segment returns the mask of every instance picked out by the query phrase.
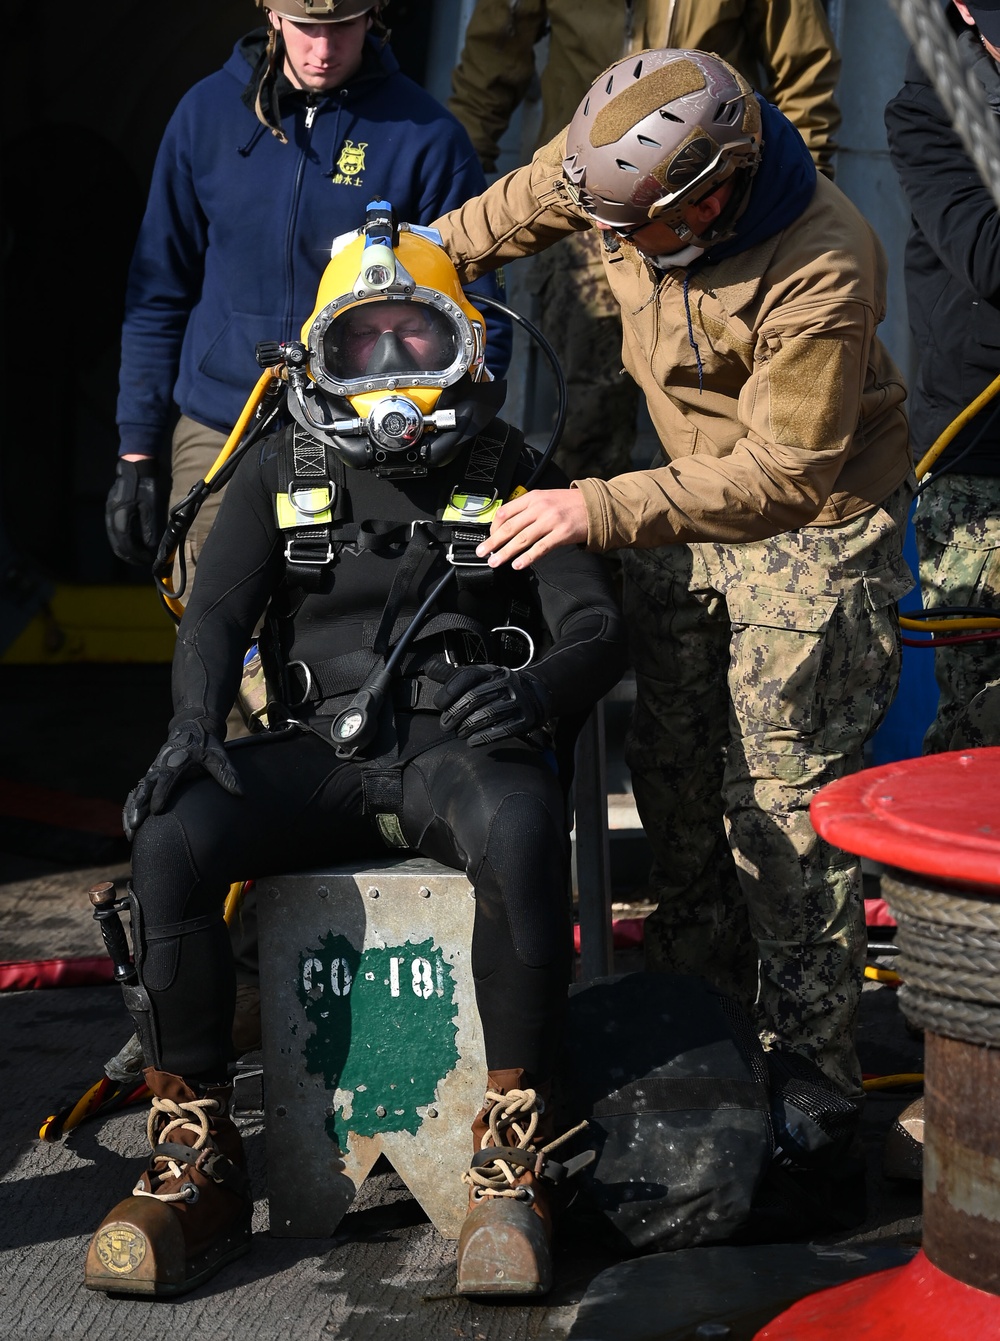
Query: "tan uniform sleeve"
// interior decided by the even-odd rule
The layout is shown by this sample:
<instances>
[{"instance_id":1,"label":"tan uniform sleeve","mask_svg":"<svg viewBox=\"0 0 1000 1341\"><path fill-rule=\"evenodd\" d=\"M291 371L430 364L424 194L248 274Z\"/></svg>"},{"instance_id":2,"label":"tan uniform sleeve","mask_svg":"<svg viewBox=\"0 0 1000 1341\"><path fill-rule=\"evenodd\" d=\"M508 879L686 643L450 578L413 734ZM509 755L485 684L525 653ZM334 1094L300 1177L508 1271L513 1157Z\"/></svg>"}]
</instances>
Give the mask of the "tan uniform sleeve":
<instances>
[{"instance_id":1,"label":"tan uniform sleeve","mask_svg":"<svg viewBox=\"0 0 1000 1341\"><path fill-rule=\"evenodd\" d=\"M561 169L565 143L565 131L537 151L530 163L497 180L483 193L433 222L432 226L440 231L443 245L465 284L513 259L538 253L568 234L592 227L587 215L567 195Z\"/></svg>"},{"instance_id":2,"label":"tan uniform sleeve","mask_svg":"<svg viewBox=\"0 0 1000 1341\"><path fill-rule=\"evenodd\" d=\"M836 98L836 90L841 68L841 58L820 0L750 0L747 6L746 23L752 34L767 81L763 91L793 123L802 135L819 170L832 179L836 137L842 118Z\"/></svg>"},{"instance_id":3,"label":"tan uniform sleeve","mask_svg":"<svg viewBox=\"0 0 1000 1341\"><path fill-rule=\"evenodd\" d=\"M855 442L870 349L876 326L875 312L861 300L848 300L834 308L826 302L784 308L761 328L752 374L740 393L739 413L745 432L730 455L720 457L698 454L679 457L663 467L619 476L611 480L588 479L575 482L588 507L588 548L601 551L631 546L643 548L678 542L716 541L734 543L758 540L810 524L826 502Z\"/></svg>"},{"instance_id":4,"label":"tan uniform sleeve","mask_svg":"<svg viewBox=\"0 0 1000 1341\"><path fill-rule=\"evenodd\" d=\"M447 106L464 126L486 173L495 170L500 142L516 109L525 97L535 71L534 47L546 28L546 9L544 0L478 0L467 26L462 51L451 77L452 93Z\"/></svg>"}]
</instances>

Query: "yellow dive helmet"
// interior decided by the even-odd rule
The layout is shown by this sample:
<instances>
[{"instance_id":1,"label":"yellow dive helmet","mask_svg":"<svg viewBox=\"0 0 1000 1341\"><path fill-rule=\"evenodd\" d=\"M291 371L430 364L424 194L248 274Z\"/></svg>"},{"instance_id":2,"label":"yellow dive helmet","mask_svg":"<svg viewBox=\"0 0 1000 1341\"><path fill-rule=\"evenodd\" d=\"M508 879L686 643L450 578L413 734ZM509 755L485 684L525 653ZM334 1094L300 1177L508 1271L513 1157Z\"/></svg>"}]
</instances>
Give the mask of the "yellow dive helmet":
<instances>
[{"instance_id":1,"label":"yellow dive helmet","mask_svg":"<svg viewBox=\"0 0 1000 1341\"><path fill-rule=\"evenodd\" d=\"M365 227L335 239L319 288L316 308L301 330L309 381L293 388L288 402L295 419L334 448L347 465L393 476L418 475L452 460L462 444L493 419L503 400L505 385L493 382L485 366L485 320L466 295L435 230L396 222L389 202L373 200L367 208Z\"/></svg>"}]
</instances>

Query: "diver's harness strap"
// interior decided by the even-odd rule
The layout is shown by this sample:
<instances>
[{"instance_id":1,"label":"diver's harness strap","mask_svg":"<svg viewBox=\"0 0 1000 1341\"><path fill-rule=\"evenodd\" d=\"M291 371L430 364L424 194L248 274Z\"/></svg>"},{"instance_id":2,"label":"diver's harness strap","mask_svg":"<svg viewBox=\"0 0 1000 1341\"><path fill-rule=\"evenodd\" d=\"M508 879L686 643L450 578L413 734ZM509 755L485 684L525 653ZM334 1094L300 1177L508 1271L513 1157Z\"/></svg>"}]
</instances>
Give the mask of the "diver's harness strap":
<instances>
[{"instance_id":1,"label":"diver's harness strap","mask_svg":"<svg viewBox=\"0 0 1000 1341\"><path fill-rule=\"evenodd\" d=\"M347 523L342 520L346 490L346 467L336 454L297 423L279 455L278 521L285 539L284 553L289 581L308 590L318 589L343 548L387 552L395 545L412 542L420 532L424 540L438 544L455 569L459 589L486 589L494 572L475 550L489 532L489 517L511 492L522 448L521 438L506 423L500 436L481 431L467 452L463 474L453 488L443 519L390 524L377 520Z\"/></svg>"},{"instance_id":2,"label":"diver's harness strap","mask_svg":"<svg viewBox=\"0 0 1000 1341\"><path fill-rule=\"evenodd\" d=\"M364 647L318 662L292 662L288 668L287 682L296 709L310 704L321 717L339 710L334 701L357 690L384 658L372 649L376 630L372 629ZM426 621L413 642L418 644L438 635L448 633L460 635L468 648L474 648L478 655L468 655L465 660L491 660L491 631L485 622L457 613L441 613ZM399 676L394 702L402 710L423 711L432 709L431 698L441 685L419 672L409 672L404 664ZM390 647L410 624L410 616L405 615L395 620L390 639ZM504 635L500 635L501 650L505 650ZM524 650L515 644L512 655ZM419 663L422 659L418 650L414 658Z\"/></svg>"},{"instance_id":3,"label":"diver's harness strap","mask_svg":"<svg viewBox=\"0 0 1000 1341\"><path fill-rule=\"evenodd\" d=\"M430 712L440 683L424 673L426 657L414 644L451 632L465 639L465 654L457 664L494 659L491 640L497 634L505 652L512 634L526 641L527 663L535 650L530 633L509 621L496 630L476 617L454 611L433 612L432 599L448 578L440 579L413 615L404 612L412 585L431 552L444 553L458 588L484 597L496 590L494 570L476 552L497 509L511 492L522 451L521 436L499 421L500 434L480 433L466 453L459 470L443 477L452 487L441 519L417 518L407 522L343 521L348 505L346 473L337 478L329 463L330 450L297 425L279 452L278 524L284 534L288 584L317 589L343 551L393 554L396 564L388 596L374 631L366 630L365 646L316 664L294 663L285 668L288 694L287 709L307 711L298 717L300 726L330 741L341 758L355 758L362 764L365 812L393 816L401 805L401 771L411 747L402 752L384 711ZM333 716L332 725L321 728L315 719Z\"/></svg>"},{"instance_id":4,"label":"diver's harness strap","mask_svg":"<svg viewBox=\"0 0 1000 1341\"><path fill-rule=\"evenodd\" d=\"M332 534L338 512L342 510L346 484L346 467L334 453L328 453L324 445L297 424L279 457L279 474L278 519L286 538L284 554L289 573L297 584L313 591L321 585L328 565L335 559Z\"/></svg>"}]
</instances>

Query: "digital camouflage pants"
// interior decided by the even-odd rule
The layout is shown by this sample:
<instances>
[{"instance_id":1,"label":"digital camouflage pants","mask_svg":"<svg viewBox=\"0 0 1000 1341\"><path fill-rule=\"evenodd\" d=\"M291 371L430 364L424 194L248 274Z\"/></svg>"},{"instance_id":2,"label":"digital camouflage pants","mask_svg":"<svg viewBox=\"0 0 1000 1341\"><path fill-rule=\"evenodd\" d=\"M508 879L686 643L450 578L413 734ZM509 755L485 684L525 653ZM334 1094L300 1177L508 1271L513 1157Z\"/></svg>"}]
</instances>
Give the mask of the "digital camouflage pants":
<instances>
[{"instance_id":1,"label":"digital camouflage pants","mask_svg":"<svg viewBox=\"0 0 1000 1341\"><path fill-rule=\"evenodd\" d=\"M645 924L647 968L702 975L751 1009L765 1045L779 1043L811 1058L848 1095L862 1093L854 1037L867 950L860 861L820 839L810 823L809 802L820 787L861 767L865 742L879 725L896 691L901 663L896 601L914 585L901 551L912 488L908 483L881 506L837 527L811 527L740 547L711 543L623 551L625 612L638 695L626 749L638 811L653 850L652 893L658 905Z\"/></svg>"},{"instance_id":2,"label":"digital camouflage pants","mask_svg":"<svg viewBox=\"0 0 1000 1341\"><path fill-rule=\"evenodd\" d=\"M950 606L991 608L1000 615L1000 477L947 474L934 479L921 495L914 513L922 602L925 609ZM933 655L939 698L936 714L924 737L923 750L926 754L957 748L1000 744L1000 684L1000 638L938 648Z\"/></svg>"}]
</instances>

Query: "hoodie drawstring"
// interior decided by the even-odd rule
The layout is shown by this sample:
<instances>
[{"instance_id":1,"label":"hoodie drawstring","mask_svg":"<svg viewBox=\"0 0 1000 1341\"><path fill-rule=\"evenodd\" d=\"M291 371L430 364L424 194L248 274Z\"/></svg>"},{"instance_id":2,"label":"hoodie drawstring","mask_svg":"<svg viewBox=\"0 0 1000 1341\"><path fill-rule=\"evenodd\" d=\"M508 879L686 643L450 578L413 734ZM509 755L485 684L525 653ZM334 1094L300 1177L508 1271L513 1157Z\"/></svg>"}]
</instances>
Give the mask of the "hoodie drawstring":
<instances>
[{"instance_id":1,"label":"hoodie drawstring","mask_svg":"<svg viewBox=\"0 0 1000 1341\"><path fill-rule=\"evenodd\" d=\"M703 365L698 345L694 337L693 326L689 298L689 275L685 273L683 283L683 293L687 326L688 342L695 355L698 372L699 394L703 394Z\"/></svg>"},{"instance_id":2,"label":"hoodie drawstring","mask_svg":"<svg viewBox=\"0 0 1000 1341\"><path fill-rule=\"evenodd\" d=\"M250 138L245 145L239 147L238 152L243 157L248 157L256 145L265 133L266 127L262 125L257 125L254 130Z\"/></svg>"}]
</instances>

